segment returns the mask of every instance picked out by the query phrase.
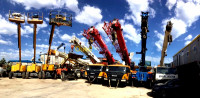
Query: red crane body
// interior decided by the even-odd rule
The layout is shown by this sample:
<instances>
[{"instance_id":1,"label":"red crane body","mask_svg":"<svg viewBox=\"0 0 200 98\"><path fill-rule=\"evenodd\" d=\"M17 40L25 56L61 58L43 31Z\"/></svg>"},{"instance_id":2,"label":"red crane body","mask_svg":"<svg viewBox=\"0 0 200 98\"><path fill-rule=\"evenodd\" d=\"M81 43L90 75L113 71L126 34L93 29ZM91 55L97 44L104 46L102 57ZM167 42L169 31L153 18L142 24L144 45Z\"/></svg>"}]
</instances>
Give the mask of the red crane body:
<instances>
[{"instance_id":1,"label":"red crane body","mask_svg":"<svg viewBox=\"0 0 200 98\"><path fill-rule=\"evenodd\" d=\"M84 30L83 36L87 38L89 41L90 46L94 41L94 46L98 48L96 49L99 50L99 53L104 55L105 58L106 56L108 63L108 64L112 64L116 61L115 60L112 55L110 51L109 51L107 46L103 40L97 29L96 30L94 26L93 26L87 30Z\"/></svg>"},{"instance_id":2,"label":"red crane body","mask_svg":"<svg viewBox=\"0 0 200 98\"><path fill-rule=\"evenodd\" d=\"M125 41L122 33L123 33L121 28L121 24L119 23L118 19L114 19L112 23L111 24L111 20L109 23L104 22L104 26L102 27L112 42L114 46L116 49L116 51L120 56L123 61L125 61L126 64L129 65L131 64L131 61L129 57L128 49L127 49ZM117 41L116 39L117 36Z\"/></svg>"}]
</instances>

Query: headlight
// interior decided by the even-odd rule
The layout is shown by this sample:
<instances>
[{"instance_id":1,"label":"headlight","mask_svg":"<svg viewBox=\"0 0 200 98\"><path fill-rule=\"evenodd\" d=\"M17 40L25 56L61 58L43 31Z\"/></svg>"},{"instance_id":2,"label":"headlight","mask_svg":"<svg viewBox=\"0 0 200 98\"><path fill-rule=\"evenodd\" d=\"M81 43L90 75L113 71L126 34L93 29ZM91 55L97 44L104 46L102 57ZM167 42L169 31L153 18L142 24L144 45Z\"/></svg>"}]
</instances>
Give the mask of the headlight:
<instances>
[{"instance_id":1,"label":"headlight","mask_svg":"<svg viewBox=\"0 0 200 98\"><path fill-rule=\"evenodd\" d=\"M106 68L106 72L107 71L110 69Z\"/></svg>"},{"instance_id":2,"label":"headlight","mask_svg":"<svg viewBox=\"0 0 200 98\"><path fill-rule=\"evenodd\" d=\"M87 67L86 70L89 70L89 67Z\"/></svg>"}]
</instances>

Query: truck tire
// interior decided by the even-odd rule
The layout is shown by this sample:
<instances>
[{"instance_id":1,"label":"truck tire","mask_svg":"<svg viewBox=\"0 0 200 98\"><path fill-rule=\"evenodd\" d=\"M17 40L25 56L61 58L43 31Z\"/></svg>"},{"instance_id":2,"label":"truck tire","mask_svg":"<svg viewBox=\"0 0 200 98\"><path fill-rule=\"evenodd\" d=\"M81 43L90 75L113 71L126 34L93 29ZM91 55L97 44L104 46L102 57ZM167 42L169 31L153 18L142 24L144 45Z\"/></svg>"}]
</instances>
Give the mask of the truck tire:
<instances>
[{"instance_id":1,"label":"truck tire","mask_svg":"<svg viewBox=\"0 0 200 98\"><path fill-rule=\"evenodd\" d=\"M42 78L45 79L46 78L46 74L45 71L42 71Z\"/></svg>"},{"instance_id":2,"label":"truck tire","mask_svg":"<svg viewBox=\"0 0 200 98\"><path fill-rule=\"evenodd\" d=\"M26 72L26 77L24 78L29 79L29 72Z\"/></svg>"},{"instance_id":3,"label":"truck tire","mask_svg":"<svg viewBox=\"0 0 200 98\"><path fill-rule=\"evenodd\" d=\"M9 79L12 79L13 75L13 72L9 72Z\"/></svg>"},{"instance_id":4,"label":"truck tire","mask_svg":"<svg viewBox=\"0 0 200 98\"><path fill-rule=\"evenodd\" d=\"M25 79L26 77L26 72L22 72L22 78Z\"/></svg>"},{"instance_id":5,"label":"truck tire","mask_svg":"<svg viewBox=\"0 0 200 98\"><path fill-rule=\"evenodd\" d=\"M42 71L38 72L38 78L41 79L42 79L42 72L40 72Z\"/></svg>"},{"instance_id":6,"label":"truck tire","mask_svg":"<svg viewBox=\"0 0 200 98\"><path fill-rule=\"evenodd\" d=\"M61 80L64 81L65 79L65 73L63 71L61 74Z\"/></svg>"},{"instance_id":7,"label":"truck tire","mask_svg":"<svg viewBox=\"0 0 200 98\"><path fill-rule=\"evenodd\" d=\"M53 76L53 79L57 79L57 73L55 72Z\"/></svg>"}]
</instances>

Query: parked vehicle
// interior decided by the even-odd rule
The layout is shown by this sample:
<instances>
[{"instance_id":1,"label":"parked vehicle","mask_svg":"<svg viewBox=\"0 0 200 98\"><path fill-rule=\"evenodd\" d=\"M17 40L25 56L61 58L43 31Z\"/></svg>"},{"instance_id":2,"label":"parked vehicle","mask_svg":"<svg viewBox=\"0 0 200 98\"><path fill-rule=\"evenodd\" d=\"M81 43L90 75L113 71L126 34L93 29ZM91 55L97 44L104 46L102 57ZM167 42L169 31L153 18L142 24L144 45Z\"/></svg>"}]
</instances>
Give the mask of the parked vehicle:
<instances>
[{"instance_id":1,"label":"parked vehicle","mask_svg":"<svg viewBox=\"0 0 200 98\"><path fill-rule=\"evenodd\" d=\"M184 89L184 85L182 81L178 79L173 79L171 80L170 80L164 83L159 83L155 84L153 88L152 89L152 94L156 97L161 98L163 98L174 97L172 98L182 96L183 90L181 89Z\"/></svg>"}]
</instances>

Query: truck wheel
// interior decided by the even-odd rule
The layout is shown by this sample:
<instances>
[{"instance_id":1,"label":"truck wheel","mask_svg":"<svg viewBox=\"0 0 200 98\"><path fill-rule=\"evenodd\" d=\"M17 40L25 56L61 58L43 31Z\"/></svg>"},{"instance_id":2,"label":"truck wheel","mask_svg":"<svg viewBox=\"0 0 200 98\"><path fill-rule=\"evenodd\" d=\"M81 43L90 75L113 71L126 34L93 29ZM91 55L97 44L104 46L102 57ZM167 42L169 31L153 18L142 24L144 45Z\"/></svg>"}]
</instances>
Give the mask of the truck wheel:
<instances>
[{"instance_id":1,"label":"truck wheel","mask_svg":"<svg viewBox=\"0 0 200 98\"><path fill-rule=\"evenodd\" d=\"M26 79L29 79L29 72L26 72Z\"/></svg>"},{"instance_id":2,"label":"truck wheel","mask_svg":"<svg viewBox=\"0 0 200 98\"><path fill-rule=\"evenodd\" d=\"M46 78L46 74L45 71L42 71L42 78L45 79Z\"/></svg>"},{"instance_id":3,"label":"truck wheel","mask_svg":"<svg viewBox=\"0 0 200 98\"><path fill-rule=\"evenodd\" d=\"M13 72L9 72L9 79L12 79L13 75Z\"/></svg>"},{"instance_id":4,"label":"truck wheel","mask_svg":"<svg viewBox=\"0 0 200 98\"><path fill-rule=\"evenodd\" d=\"M40 72L42 71L38 72L38 78L41 79L42 79L42 72Z\"/></svg>"},{"instance_id":5,"label":"truck wheel","mask_svg":"<svg viewBox=\"0 0 200 98\"><path fill-rule=\"evenodd\" d=\"M53 75L53 79L57 79L57 74L56 71Z\"/></svg>"},{"instance_id":6,"label":"truck wheel","mask_svg":"<svg viewBox=\"0 0 200 98\"><path fill-rule=\"evenodd\" d=\"M63 71L61 74L61 80L64 81L65 79L65 73Z\"/></svg>"},{"instance_id":7,"label":"truck wheel","mask_svg":"<svg viewBox=\"0 0 200 98\"><path fill-rule=\"evenodd\" d=\"M22 78L25 79L26 77L26 72L22 72Z\"/></svg>"}]
</instances>

